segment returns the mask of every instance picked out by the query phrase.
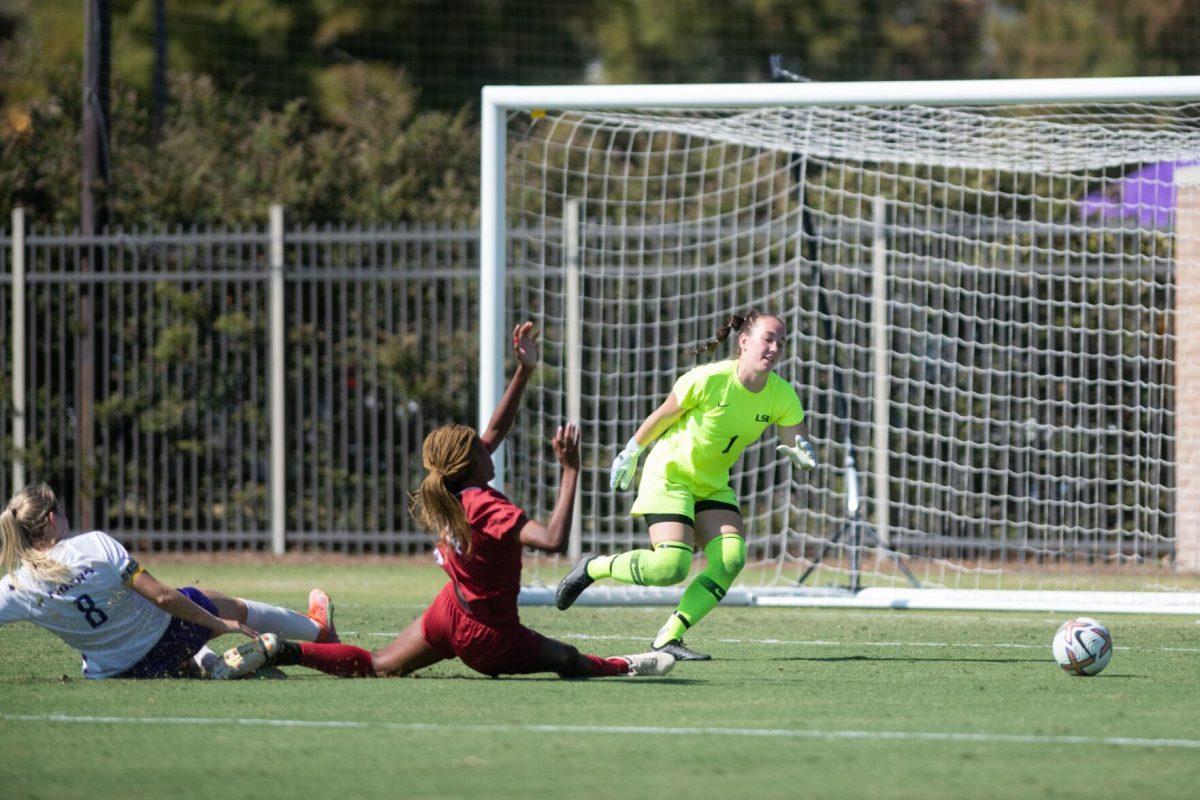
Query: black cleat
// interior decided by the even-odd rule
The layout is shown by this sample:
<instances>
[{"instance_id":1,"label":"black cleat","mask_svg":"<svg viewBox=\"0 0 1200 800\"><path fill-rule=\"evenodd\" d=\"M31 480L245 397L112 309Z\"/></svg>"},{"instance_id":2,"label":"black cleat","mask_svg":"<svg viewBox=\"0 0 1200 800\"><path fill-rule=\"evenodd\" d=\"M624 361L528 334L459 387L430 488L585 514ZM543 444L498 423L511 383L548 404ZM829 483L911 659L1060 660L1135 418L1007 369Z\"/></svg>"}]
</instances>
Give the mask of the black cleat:
<instances>
[{"instance_id":1,"label":"black cleat","mask_svg":"<svg viewBox=\"0 0 1200 800\"><path fill-rule=\"evenodd\" d=\"M556 590L555 601L556 607L560 610L565 610L571 607L582 592L596 580L587 573L587 566L596 556L584 556L560 582Z\"/></svg>"},{"instance_id":2,"label":"black cleat","mask_svg":"<svg viewBox=\"0 0 1200 800\"><path fill-rule=\"evenodd\" d=\"M678 661L703 661L712 659L711 655L702 653L692 650L684 645L681 639L675 639L665 643L661 646L653 647L654 651L664 652L670 654Z\"/></svg>"}]
</instances>

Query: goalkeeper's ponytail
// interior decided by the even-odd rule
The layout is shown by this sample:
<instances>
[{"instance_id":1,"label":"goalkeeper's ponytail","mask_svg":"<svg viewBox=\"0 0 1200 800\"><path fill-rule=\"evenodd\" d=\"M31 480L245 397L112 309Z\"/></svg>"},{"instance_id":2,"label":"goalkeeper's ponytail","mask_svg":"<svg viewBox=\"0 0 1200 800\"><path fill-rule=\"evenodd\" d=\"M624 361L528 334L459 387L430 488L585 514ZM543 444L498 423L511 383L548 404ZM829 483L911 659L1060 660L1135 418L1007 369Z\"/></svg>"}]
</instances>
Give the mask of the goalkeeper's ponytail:
<instances>
[{"instance_id":1,"label":"goalkeeper's ponytail","mask_svg":"<svg viewBox=\"0 0 1200 800\"><path fill-rule=\"evenodd\" d=\"M733 313L716 331L713 339L702 345L692 348L686 348L682 351L684 356L697 356L712 352L722 343L726 341L732 331L749 332L759 320L765 317L778 319L775 315L765 314L756 309L750 308L743 317Z\"/></svg>"}]
</instances>

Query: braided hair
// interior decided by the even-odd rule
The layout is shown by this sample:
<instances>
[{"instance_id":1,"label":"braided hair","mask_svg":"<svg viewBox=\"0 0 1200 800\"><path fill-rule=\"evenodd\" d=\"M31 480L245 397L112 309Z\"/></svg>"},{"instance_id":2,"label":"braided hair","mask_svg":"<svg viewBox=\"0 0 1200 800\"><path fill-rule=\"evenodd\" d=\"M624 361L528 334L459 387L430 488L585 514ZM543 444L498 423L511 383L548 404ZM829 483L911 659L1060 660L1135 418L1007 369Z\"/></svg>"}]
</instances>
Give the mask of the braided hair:
<instances>
[{"instance_id":1,"label":"braided hair","mask_svg":"<svg viewBox=\"0 0 1200 800\"><path fill-rule=\"evenodd\" d=\"M762 312L752 307L743 315L732 314L716 331L713 338L704 344L694 347L686 348L682 351L684 356L696 356L713 352L721 343L725 342L732 331L749 332L757 322L764 317L778 319L775 315Z\"/></svg>"}]
</instances>

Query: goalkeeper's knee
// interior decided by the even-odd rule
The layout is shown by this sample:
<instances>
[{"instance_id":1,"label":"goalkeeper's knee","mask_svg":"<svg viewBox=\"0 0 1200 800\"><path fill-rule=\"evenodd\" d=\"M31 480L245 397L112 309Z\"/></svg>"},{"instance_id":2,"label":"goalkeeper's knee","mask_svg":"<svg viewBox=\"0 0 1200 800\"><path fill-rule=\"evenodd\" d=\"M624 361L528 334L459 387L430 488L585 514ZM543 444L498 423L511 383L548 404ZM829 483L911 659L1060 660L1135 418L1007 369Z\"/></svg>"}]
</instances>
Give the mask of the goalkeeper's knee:
<instances>
[{"instance_id":1,"label":"goalkeeper's knee","mask_svg":"<svg viewBox=\"0 0 1200 800\"><path fill-rule=\"evenodd\" d=\"M705 553L708 564L703 572L719 585L722 589L727 591L744 567L746 560L746 546L744 538L737 534L721 534L705 545Z\"/></svg>"},{"instance_id":2,"label":"goalkeeper's knee","mask_svg":"<svg viewBox=\"0 0 1200 800\"><path fill-rule=\"evenodd\" d=\"M685 580L689 574L692 562L693 551L691 547L681 542L662 542L655 546L654 551L638 551L640 556L630 564L635 582L642 585L657 586L667 586L676 584Z\"/></svg>"}]
</instances>

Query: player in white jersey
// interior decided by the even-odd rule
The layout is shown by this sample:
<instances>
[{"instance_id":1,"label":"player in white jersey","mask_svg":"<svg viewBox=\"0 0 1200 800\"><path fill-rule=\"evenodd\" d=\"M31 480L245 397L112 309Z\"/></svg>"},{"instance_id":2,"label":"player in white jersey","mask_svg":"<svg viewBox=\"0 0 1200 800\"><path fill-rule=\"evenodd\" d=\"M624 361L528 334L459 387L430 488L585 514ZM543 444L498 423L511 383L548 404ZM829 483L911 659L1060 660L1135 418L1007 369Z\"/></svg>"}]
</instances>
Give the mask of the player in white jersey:
<instances>
[{"instance_id":1,"label":"player in white jersey","mask_svg":"<svg viewBox=\"0 0 1200 800\"><path fill-rule=\"evenodd\" d=\"M83 674L89 678L136 678L197 676L220 659L205 644L212 638L229 632L253 636L268 630L310 641L336 641L328 595L316 588L310 595L309 614L192 587L176 590L155 579L114 539L99 530L71 537L64 511L49 485L30 485L15 495L0 514L0 625L27 620L51 632L83 655Z\"/></svg>"}]
</instances>

